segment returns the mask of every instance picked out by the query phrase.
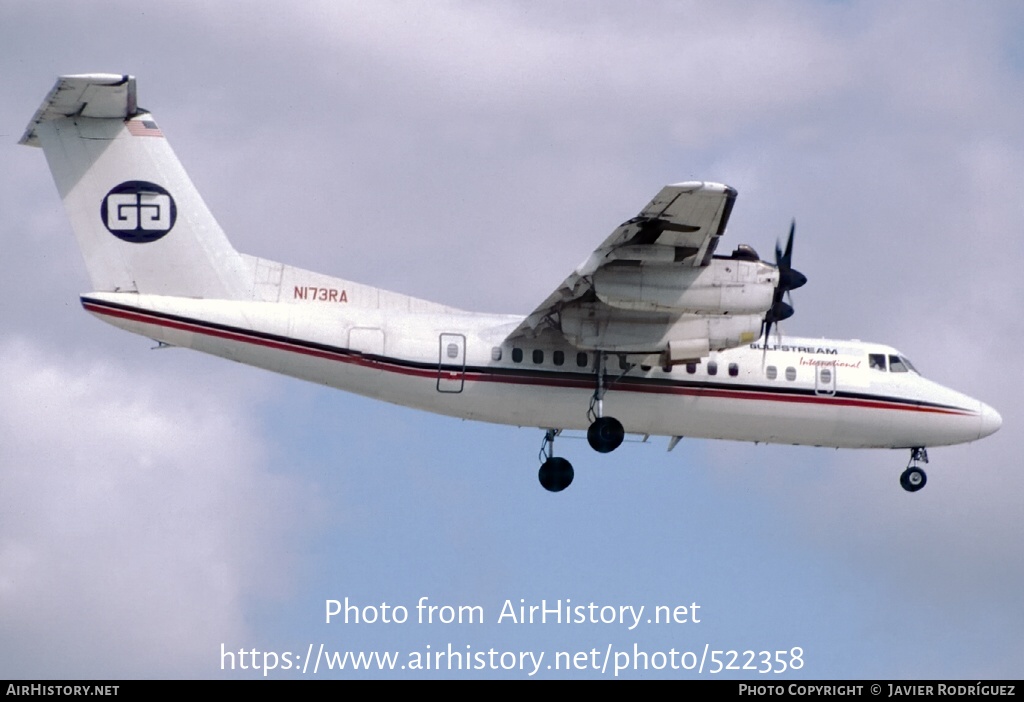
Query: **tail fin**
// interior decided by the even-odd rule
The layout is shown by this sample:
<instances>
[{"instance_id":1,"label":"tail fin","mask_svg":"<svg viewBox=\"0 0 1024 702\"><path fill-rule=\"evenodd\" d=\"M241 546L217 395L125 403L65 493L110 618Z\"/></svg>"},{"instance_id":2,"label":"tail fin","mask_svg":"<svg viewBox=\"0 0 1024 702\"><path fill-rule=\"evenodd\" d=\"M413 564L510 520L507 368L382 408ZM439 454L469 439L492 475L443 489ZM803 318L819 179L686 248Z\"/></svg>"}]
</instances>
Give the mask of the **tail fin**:
<instances>
[{"instance_id":1,"label":"tail fin","mask_svg":"<svg viewBox=\"0 0 1024 702\"><path fill-rule=\"evenodd\" d=\"M60 77L34 117L20 143L42 147L82 251L95 290L226 299L250 299L254 277L247 259L234 250L148 112L137 108L135 78L127 75L93 74Z\"/></svg>"}]
</instances>

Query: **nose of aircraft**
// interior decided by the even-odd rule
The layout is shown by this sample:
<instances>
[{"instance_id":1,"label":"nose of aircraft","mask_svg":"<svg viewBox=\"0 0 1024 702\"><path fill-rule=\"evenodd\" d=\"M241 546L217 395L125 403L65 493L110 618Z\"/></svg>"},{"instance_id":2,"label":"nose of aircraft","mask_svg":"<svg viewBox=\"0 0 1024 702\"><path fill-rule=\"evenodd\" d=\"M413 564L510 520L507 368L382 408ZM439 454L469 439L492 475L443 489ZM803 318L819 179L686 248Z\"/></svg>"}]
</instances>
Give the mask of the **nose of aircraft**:
<instances>
[{"instance_id":1,"label":"nose of aircraft","mask_svg":"<svg viewBox=\"0 0 1024 702\"><path fill-rule=\"evenodd\" d=\"M1002 425L1002 419L999 413L994 409L984 403L980 403L980 429L978 439L983 438L996 432Z\"/></svg>"}]
</instances>

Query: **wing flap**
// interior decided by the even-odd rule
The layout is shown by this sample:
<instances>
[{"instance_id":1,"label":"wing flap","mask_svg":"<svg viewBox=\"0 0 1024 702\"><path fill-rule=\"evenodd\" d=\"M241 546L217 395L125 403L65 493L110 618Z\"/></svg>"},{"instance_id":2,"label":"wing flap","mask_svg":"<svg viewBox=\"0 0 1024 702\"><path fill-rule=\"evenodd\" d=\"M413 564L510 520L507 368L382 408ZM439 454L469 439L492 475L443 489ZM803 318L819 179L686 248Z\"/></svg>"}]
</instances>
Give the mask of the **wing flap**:
<instances>
[{"instance_id":1,"label":"wing flap","mask_svg":"<svg viewBox=\"0 0 1024 702\"><path fill-rule=\"evenodd\" d=\"M677 261L688 259L691 266L706 266L718 244L718 239L723 233L737 193L731 187L715 183L687 182L667 186L661 190L635 220L640 225L634 242L629 243L669 246L681 251L676 256Z\"/></svg>"}]
</instances>

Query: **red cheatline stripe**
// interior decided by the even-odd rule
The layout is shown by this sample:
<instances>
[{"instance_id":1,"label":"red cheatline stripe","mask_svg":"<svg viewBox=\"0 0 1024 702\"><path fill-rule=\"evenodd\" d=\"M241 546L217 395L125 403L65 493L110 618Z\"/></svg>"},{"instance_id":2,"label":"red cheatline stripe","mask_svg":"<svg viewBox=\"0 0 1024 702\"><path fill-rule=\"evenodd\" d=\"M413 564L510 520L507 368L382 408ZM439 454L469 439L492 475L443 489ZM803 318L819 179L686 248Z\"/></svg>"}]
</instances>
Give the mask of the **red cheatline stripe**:
<instances>
[{"instance_id":1,"label":"red cheatline stripe","mask_svg":"<svg viewBox=\"0 0 1024 702\"><path fill-rule=\"evenodd\" d=\"M132 311L108 306L83 299L81 304L89 311L101 315L125 319L151 325L191 332L339 362L362 366L414 377L437 378L437 369L413 368L384 360L368 358L358 354L314 348L298 343L265 338L245 332L214 328L195 322L171 319L146 313L141 310ZM964 416L973 415L969 411L936 407L929 407L895 401L848 398L813 395L793 395L754 390L631 384L625 391L630 392L747 400L869 408ZM465 381L489 382L554 387L590 389L593 383L564 377L526 377L515 374L501 373L501 368L489 373L464 371Z\"/></svg>"}]
</instances>

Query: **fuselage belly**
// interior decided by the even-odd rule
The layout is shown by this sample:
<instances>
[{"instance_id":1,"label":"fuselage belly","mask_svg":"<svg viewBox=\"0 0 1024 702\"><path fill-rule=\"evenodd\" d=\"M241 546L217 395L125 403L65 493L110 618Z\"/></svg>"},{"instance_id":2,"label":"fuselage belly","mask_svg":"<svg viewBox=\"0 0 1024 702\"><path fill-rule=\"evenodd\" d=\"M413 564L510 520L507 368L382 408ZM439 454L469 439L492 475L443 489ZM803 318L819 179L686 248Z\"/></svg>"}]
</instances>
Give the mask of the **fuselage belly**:
<instances>
[{"instance_id":1,"label":"fuselage belly","mask_svg":"<svg viewBox=\"0 0 1024 702\"><path fill-rule=\"evenodd\" d=\"M277 317L265 317L257 302L246 313L221 312L205 303L147 296L148 310L112 301L116 294L84 299L86 308L112 324L155 339L388 402L455 417L509 425L574 430L588 429L587 407L594 390L593 353L581 368L576 350L546 341L509 344L502 331L516 318L480 315L407 315L396 320L371 312L347 318L333 313L298 312L294 306L274 306ZM888 373L868 368L868 353L895 354L893 349L860 342L784 339L780 349L760 350L756 346L717 352L705 363L653 368L626 361L624 370L616 356L606 374L605 411L621 418L627 433L852 448L899 448L963 443L983 436L984 408L978 401L933 383L914 373ZM445 338L460 346L456 363L445 357ZM827 385L821 386L822 368L832 373ZM367 347L354 349L350 341Z\"/></svg>"}]
</instances>

